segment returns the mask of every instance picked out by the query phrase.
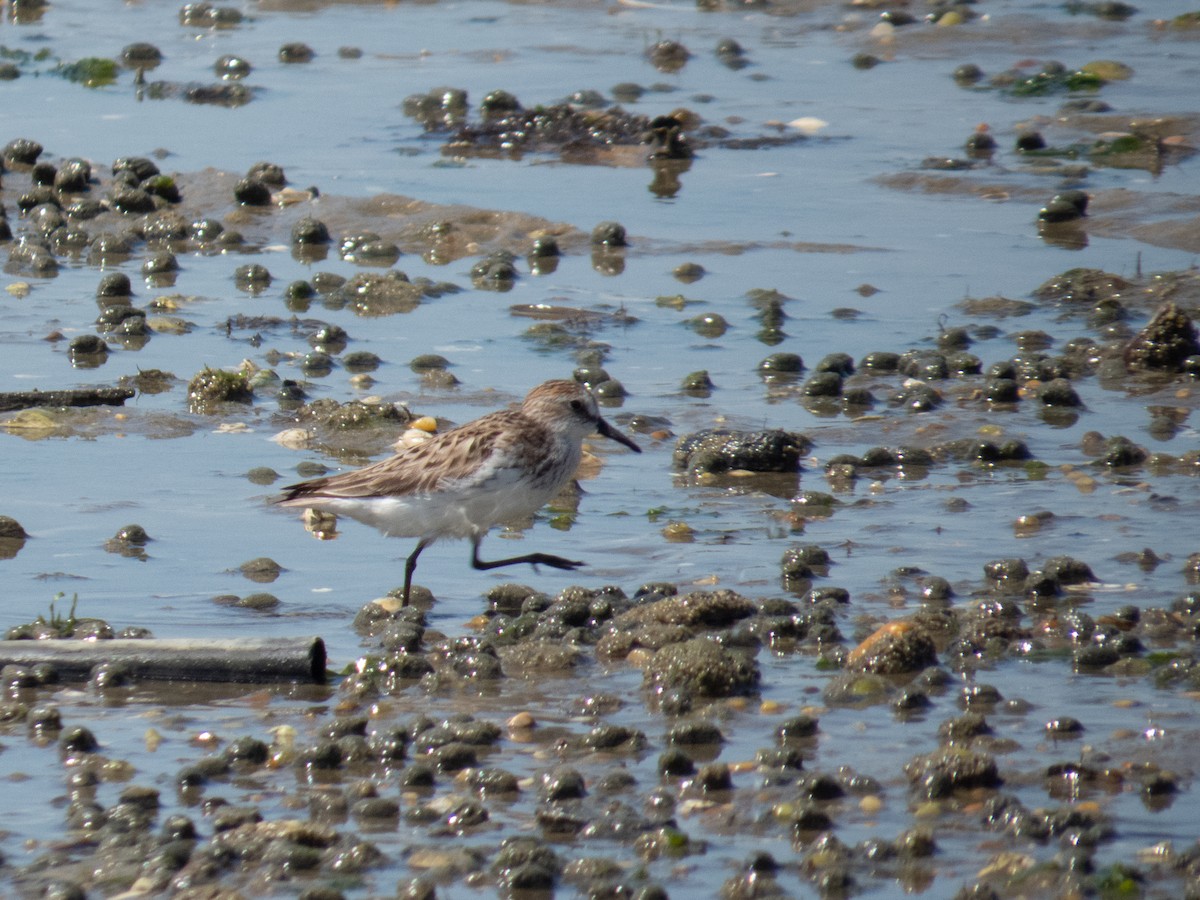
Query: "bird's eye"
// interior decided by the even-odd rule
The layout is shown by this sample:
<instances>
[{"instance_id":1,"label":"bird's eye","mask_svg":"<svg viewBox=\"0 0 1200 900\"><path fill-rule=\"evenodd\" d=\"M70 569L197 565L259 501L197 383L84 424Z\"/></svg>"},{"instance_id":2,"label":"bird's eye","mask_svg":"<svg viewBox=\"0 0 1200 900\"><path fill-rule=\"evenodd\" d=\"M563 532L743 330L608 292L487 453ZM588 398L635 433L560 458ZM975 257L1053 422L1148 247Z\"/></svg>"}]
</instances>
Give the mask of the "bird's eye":
<instances>
[{"instance_id":1,"label":"bird's eye","mask_svg":"<svg viewBox=\"0 0 1200 900\"><path fill-rule=\"evenodd\" d=\"M583 401L579 399L575 399L570 402L570 406L573 410L577 412L581 412L585 410L585 405Z\"/></svg>"}]
</instances>

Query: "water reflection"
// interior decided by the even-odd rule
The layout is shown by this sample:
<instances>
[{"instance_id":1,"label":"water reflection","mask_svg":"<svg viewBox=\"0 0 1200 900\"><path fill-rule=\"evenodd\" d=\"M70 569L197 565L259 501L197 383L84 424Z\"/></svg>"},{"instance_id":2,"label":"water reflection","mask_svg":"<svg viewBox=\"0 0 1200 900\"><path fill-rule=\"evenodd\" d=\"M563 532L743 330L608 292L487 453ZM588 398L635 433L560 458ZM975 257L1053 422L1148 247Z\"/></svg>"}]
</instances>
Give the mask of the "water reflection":
<instances>
[{"instance_id":1,"label":"water reflection","mask_svg":"<svg viewBox=\"0 0 1200 900\"><path fill-rule=\"evenodd\" d=\"M612 277L618 276L624 273L626 264L626 257L623 250L600 245L594 245L592 251L591 258L592 268L601 275Z\"/></svg>"},{"instance_id":2,"label":"water reflection","mask_svg":"<svg viewBox=\"0 0 1200 900\"><path fill-rule=\"evenodd\" d=\"M648 191L661 199L671 199L677 196L682 187L682 181L680 176L691 168L691 160L669 159L652 160L650 164L654 176L648 186Z\"/></svg>"},{"instance_id":3,"label":"water reflection","mask_svg":"<svg viewBox=\"0 0 1200 900\"><path fill-rule=\"evenodd\" d=\"M26 541L26 537L6 537L0 536L0 560L7 560L15 558L20 551L24 548Z\"/></svg>"},{"instance_id":4,"label":"water reflection","mask_svg":"<svg viewBox=\"0 0 1200 900\"><path fill-rule=\"evenodd\" d=\"M1047 245L1066 250L1076 251L1085 249L1089 243L1088 234L1079 222L1050 223L1038 221L1038 235Z\"/></svg>"}]
</instances>

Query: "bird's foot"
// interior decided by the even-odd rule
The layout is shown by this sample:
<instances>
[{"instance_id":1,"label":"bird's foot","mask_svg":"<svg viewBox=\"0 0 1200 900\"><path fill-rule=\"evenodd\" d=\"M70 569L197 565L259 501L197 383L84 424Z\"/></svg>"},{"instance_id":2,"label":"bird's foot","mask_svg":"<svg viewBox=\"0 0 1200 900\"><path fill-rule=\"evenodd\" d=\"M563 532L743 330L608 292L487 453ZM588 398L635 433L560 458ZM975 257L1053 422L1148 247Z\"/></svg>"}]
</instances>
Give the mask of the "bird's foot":
<instances>
[{"instance_id":1,"label":"bird's foot","mask_svg":"<svg viewBox=\"0 0 1200 900\"><path fill-rule=\"evenodd\" d=\"M476 569L484 570L517 564L545 565L564 570L573 570L585 565L583 561L570 560L559 556L543 553L535 553L493 561L484 561L479 559L476 551L472 557L472 566Z\"/></svg>"},{"instance_id":2,"label":"bird's foot","mask_svg":"<svg viewBox=\"0 0 1200 900\"><path fill-rule=\"evenodd\" d=\"M587 564L582 561L569 560L564 558L552 555L540 555L543 557L536 561L555 568L565 570L575 570Z\"/></svg>"}]
</instances>

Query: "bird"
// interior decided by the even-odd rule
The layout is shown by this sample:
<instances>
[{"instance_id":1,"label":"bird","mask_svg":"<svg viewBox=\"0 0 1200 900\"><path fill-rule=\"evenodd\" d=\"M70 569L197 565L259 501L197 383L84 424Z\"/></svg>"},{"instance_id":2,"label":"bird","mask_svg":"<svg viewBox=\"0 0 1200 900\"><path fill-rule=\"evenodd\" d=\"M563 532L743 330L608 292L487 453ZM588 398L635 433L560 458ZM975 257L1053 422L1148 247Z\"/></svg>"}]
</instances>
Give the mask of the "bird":
<instances>
[{"instance_id":1,"label":"bird","mask_svg":"<svg viewBox=\"0 0 1200 900\"><path fill-rule=\"evenodd\" d=\"M640 454L641 448L602 417L594 397L585 385L572 380L550 380L532 389L520 404L493 412L408 447L379 462L357 469L286 486L274 502L283 507L306 508L348 517L378 529L384 536L418 538L416 546L405 562L402 605L409 606L412 578L421 551L443 537L471 540L471 566L479 571L523 563L573 571L586 563L540 552L489 561L479 559L481 540L493 526L535 513L573 479L582 457L582 440L595 432Z\"/></svg>"}]
</instances>

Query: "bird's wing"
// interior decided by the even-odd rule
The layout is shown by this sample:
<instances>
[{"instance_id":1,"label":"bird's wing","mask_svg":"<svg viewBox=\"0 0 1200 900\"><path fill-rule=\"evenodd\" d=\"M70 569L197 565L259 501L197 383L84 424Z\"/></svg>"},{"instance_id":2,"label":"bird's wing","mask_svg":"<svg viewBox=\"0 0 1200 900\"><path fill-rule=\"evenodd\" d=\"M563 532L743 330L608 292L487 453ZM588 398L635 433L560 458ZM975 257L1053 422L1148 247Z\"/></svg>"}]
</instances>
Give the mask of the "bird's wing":
<instances>
[{"instance_id":1,"label":"bird's wing","mask_svg":"<svg viewBox=\"0 0 1200 900\"><path fill-rule=\"evenodd\" d=\"M474 423L471 429L459 428L436 435L430 440L406 449L389 458L359 469L286 486L278 502L286 502L311 497L362 498L386 495L416 495L429 494L452 484L469 482L491 467L486 464L498 449L503 452L504 432L479 427L490 417L486 416Z\"/></svg>"}]
</instances>

